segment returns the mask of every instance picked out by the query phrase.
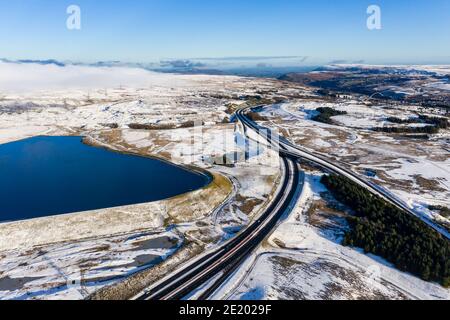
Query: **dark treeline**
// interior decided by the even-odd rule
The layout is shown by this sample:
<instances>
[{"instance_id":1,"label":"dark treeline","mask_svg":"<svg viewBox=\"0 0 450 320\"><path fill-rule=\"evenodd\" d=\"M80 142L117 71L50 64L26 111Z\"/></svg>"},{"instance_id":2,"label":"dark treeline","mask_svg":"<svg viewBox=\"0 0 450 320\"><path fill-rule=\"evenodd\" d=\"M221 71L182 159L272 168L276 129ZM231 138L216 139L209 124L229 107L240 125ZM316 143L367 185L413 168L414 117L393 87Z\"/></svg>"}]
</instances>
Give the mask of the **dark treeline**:
<instances>
[{"instance_id":1,"label":"dark treeline","mask_svg":"<svg viewBox=\"0 0 450 320\"><path fill-rule=\"evenodd\" d=\"M329 124L333 124L331 117L341 115L345 115L348 113L344 111L340 111L327 107L320 107L322 108L317 108L316 111L320 113L319 114L313 117L312 120L323 123Z\"/></svg>"},{"instance_id":2,"label":"dark treeline","mask_svg":"<svg viewBox=\"0 0 450 320\"><path fill-rule=\"evenodd\" d=\"M335 175L322 177L322 182L330 191L336 199L346 205L354 211L355 215L347 218L351 227L344 237L343 245L363 248L366 253L372 253L382 257L393 264L400 270L412 273L427 281L437 281L446 287L450 286L450 243L437 232L428 226L418 218L411 215L386 202L381 198L372 194L368 191L346 178Z\"/></svg>"},{"instance_id":3,"label":"dark treeline","mask_svg":"<svg viewBox=\"0 0 450 320\"><path fill-rule=\"evenodd\" d=\"M371 129L374 131L389 133L404 133L409 134L409 133L413 134L414 133L435 134L439 133L439 129L438 128L434 126L428 125L429 126L417 127L379 127Z\"/></svg>"},{"instance_id":4,"label":"dark treeline","mask_svg":"<svg viewBox=\"0 0 450 320\"><path fill-rule=\"evenodd\" d=\"M399 124L407 124L418 123L418 118L413 118L403 119L395 117L388 117L386 120L389 122Z\"/></svg>"},{"instance_id":5,"label":"dark treeline","mask_svg":"<svg viewBox=\"0 0 450 320\"><path fill-rule=\"evenodd\" d=\"M417 127L383 127L373 128L374 131L390 133L416 133L435 134L439 133L439 129L446 129L450 127L450 123L446 118L436 117L432 117L424 115L420 115L416 118L402 119L395 117L388 117L386 120L392 123L401 124L427 124L427 126Z\"/></svg>"},{"instance_id":6,"label":"dark treeline","mask_svg":"<svg viewBox=\"0 0 450 320\"><path fill-rule=\"evenodd\" d=\"M201 122L197 123L193 121L188 121L178 124L172 123L174 124L154 124L156 123L144 124L134 123L128 124L129 129L140 130L165 130L183 128L191 128L197 126L204 125L204 122Z\"/></svg>"},{"instance_id":7,"label":"dark treeline","mask_svg":"<svg viewBox=\"0 0 450 320\"><path fill-rule=\"evenodd\" d=\"M438 117L431 117L423 115L420 115L419 118L422 122L432 125L440 129L446 129L450 127L450 123L449 122L446 118Z\"/></svg>"}]
</instances>

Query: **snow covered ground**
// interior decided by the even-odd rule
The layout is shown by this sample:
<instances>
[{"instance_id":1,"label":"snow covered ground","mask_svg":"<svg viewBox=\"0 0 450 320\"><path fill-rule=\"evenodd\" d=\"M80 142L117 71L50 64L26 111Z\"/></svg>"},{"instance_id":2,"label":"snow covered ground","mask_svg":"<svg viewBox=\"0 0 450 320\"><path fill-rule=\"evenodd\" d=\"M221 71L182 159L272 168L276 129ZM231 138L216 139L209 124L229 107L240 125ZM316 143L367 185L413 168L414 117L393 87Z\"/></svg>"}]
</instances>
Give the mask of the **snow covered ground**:
<instances>
[{"instance_id":1,"label":"snow covered ground","mask_svg":"<svg viewBox=\"0 0 450 320\"><path fill-rule=\"evenodd\" d=\"M152 266L181 262L196 253L183 244L189 242L203 248L222 242L244 227L264 205L276 183L279 172L278 156L264 149L251 153L247 161L222 165L211 163L211 159L231 152L242 153L245 149L245 143L237 125L227 123L231 115L226 112L230 102L237 105L245 103L240 96L254 95L256 91L271 88L271 81L233 77L169 75L119 68L64 67L10 64L1 63L0 69L0 144L38 135L78 135L86 137L86 142L96 146L148 156L157 156L176 163L206 168L215 174L214 183L208 188L159 202L16 222L0 225L0 299L76 299L85 297L98 289L116 284L128 276ZM131 129L130 124L155 125L155 130ZM176 240L173 247L166 247L166 242L157 240L168 238ZM191 122L200 123L201 129L191 127ZM156 278L162 275L158 268ZM198 137L200 142L192 144Z\"/></svg>"},{"instance_id":2,"label":"snow covered ground","mask_svg":"<svg viewBox=\"0 0 450 320\"><path fill-rule=\"evenodd\" d=\"M338 160L362 174L373 173L369 176L378 184L387 188L411 206L417 213L431 218L445 225L450 225L450 218L441 216L438 212L432 212L426 208L431 205L450 206L450 165L449 146L450 130L444 130L427 140L423 139L402 138L380 132L369 131L372 127L393 126L385 121L390 116L404 118L417 117L417 113L424 113L422 109L412 106L400 106L396 109L391 107L387 108L383 105L373 106L350 100L335 103L306 100L300 100L273 106L265 109L263 114L273 120L267 124L273 127L284 128L288 138L300 145ZM337 110L346 111L346 115L333 117L334 125L319 123L311 120L311 116L318 107L330 107ZM432 110L431 116L444 116Z\"/></svg>"},{"instance_id":3,"label":"snow covered ground","mask_svg":"<svg viewBox=\"0 0 450 320\"><path fill-rule=\"evenodd\" d=\"M367 69L374 69L372 70L381 69L394 69L412 71L424 71L437 73L439 75L446 75L450 74L450 65L378 65L356 64L338 64L329 66L331 68L348 68L357 67Z\"/></svg>"},{"instance_id":4,"label":"snow covered ground","mask_svg":"<svg viewBox=\"0 0 450 320\"><path fill-rule=\"evenodd\" d=\"M0 299L72 299L82 299L86 297L97 289L120 280L134 273L157 264L171 256L181 245L182 241L178 235L172 232L148 233L143 232L67 243L50 245L44 247L0 252Z\"/></svg>"},{"instance_id":5,"label":"snow covered ground","mask_svg":"<svg viewBox=\"0 0 450 320\"><path fill-rule=\"evenodd\" d=\"M340 219L327 217L318 224L313 223L313 219L318 219L317 209L313 210L321 199L321 193L326 189L320 183L320 174L308 174L303 193L296 209L276 230L265 244L245 262L244 266L240 269L215 293L214 297L235 300L255 300L264 299L303 300L378 299L450 299L450 292L437 284L429 283L397 270L379 257L367 255L360 251L340 245L343 228Z\"/></svg>"},{"instance_id":6,"label":"snow covered ground","mask_svg":"<svg viewBox=\"0 0 450 320\"><path fill-rule=\"evenodd\" d=\"M169 265L175 267L204 250L224 241L243 228L261 211L277 184L279 173L278 156L269 150L251 147L244 162L246 145L241 126L229 122L233 108L249 104L254 105L281 98L291 102L275 105L263 113L271 119L268 123L297 143L342 161L363 174L370 169L373 181L387 187L421 213L444 222L448 219L428 210L428 204L449 205L449 131L444 131L427 141L400 140L388 135L369 131L372 126L384 125L388 116L411 117L419 110L406 106L396 110L349 100L337 104L311 99L294 98L298 96L315 96L312 91L299 85L280 82L276 80L217 76L156 74L139 69L41 66L0 63L0 144L38 135L79 135L95 146L160 158L209 170L214 173L216 180L212 187L162 202L40 219L0 225L0 299L79 299L113 284L115 289L120 281L145 269L147 279L157 280ZM448 299L448 291L396 270L379 259L339 245L339 233L312 224L305 212L314 201L320 201L321 186L317 175L311 174L297 209L223 289L216 297L236 299L252 298L283 299L405 298ZM335 118L337 125L322 124L311 121L315 108L329 106L349 113ZM220 164L218 159L234 157L239 160Z\"/></svg>"}]
</instances>

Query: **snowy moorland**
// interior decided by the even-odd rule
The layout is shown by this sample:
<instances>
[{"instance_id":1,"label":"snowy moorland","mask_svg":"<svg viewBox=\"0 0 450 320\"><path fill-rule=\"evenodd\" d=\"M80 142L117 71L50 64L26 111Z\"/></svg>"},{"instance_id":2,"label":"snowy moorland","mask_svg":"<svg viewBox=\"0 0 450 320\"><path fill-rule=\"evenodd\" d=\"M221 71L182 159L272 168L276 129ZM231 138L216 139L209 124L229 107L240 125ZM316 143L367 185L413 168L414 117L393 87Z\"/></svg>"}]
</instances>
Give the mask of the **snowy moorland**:
<instances>
[{"instance_id":1,"label":"snowy moorland","mask_svg":"<svg viewBox=\"0 0 450 320\"><path fill-rule=\"evenodd\" d=\"M228 122L232 114L226 112L230 103L238 105L246 102L239 97L255 94L256 90L270 87L270 83L232 77L168 75L121 68L103 68L42 66L0 63L0 143L6 143L38 135L76 135L85 137L85 142L94 146L146 156L154 156L180 164L206 168L214 174L214 182L205 189L167 200L151 203L0 224L0 299L74 299L85 298L97 290L120 282L132 275L150 271L149 277L162 276L158 269L152 272L153 267L182 263L198 254L198 248L205 249L223 242L247 224L264 205L276 184L278 175L278 157L267 150L252 155L249 161L228 166L214 164L214 159L228 153L242 153L243 143L240 128ZM132 125L154 125L155 129L131 129ZM199 134L202 142L193 146L192 142ZM170 239L171 246L157 239ZM190 126L193 122L201 126L200 130Z\"/></svg>"},{"instance_id":2,"label":"snowy moorland","mask_svg":"<svg viewBox=\"0 0 450 320\"><path fill-rule=\"evenodd\" d=\"M278 104L265 108L262 114L268 117L269 121L267 125L284 129L289 138L302 146L333 158L350 167L355 171L367 176L379 185L384 187L398 196L419 214L446 226L450 226L450 218L428 209L431 206L449 206L450 190L450 163L449 148L450 130L443 130L427 139L416 139L380 132L370 131L374 127L388 127L394 125L388 121L388 117L398 117L406 119L415 117L419 114L427 114L434 117L445 117L445 113L438 110L425 110L419 107L411 106L399 106L395 109L381 105L367 105L358 101L344 100L336 103L300 100L283 104ZM311 120L318 108L324 107L332 108L339 111L345 111L346 114L333 117L334 124L325 124Z\"/></svg>"},{"instance_id":3,"label":"snowy moorland","mask_svg":"<svg viewBox=\"0 0 450 320\"><path fill-rule=\"evenodd\" d=\"M317 95L316 90L307 86L279 80L220 76L163 74L128 68L21 64L0 62L0 144L40 135L84 136L86 144L116 151L152 157L212 173L214 180L210 186L178 197L157 202L0 224L0 299L78 299L91 297L127 299L186 262L232 237L260 215L278 186L280 173L278 154L264 148L246 148L250 143L244 136L243 128L233 121L233 113L241 107L266 105L260 112L262 125L275 128L288 139L305 148L335 160L398 196L421 217L444 228L449 228L449 217L437 210L436 206L449 207L450 186L449 129L444 129L424 140L371 130L375 127L391 126L388 117L408 119L422 115L447 117L443 110L402 104L397 106L378 104L350 97L331 101ZM222 299L449 299L449 290L397 270L382 259L339 244L347 226L341 212L331 209L324 199L325 187L319 183L322 173L305 166L306 183L296 209L284 219L273 233L233 276L213 296ZM347 112L332 118L331 125L314 121L321 106ZM445 73L448 69L437 66L431 71ZM446 84L431 84L443 90Z\"/></svg>"}]
</instances>

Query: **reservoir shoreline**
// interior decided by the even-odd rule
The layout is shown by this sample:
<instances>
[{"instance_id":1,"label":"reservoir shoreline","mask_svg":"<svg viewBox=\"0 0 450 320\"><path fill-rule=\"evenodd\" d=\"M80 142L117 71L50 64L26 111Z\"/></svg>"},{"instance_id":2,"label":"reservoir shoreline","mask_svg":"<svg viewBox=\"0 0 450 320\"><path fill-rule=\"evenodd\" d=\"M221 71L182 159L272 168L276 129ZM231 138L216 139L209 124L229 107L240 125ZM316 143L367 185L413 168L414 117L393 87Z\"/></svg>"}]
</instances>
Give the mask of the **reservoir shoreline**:
<instances>
[{"instance_id":1,"label":"reservoir shoreline","mask_svg":"<svg viewBox=\"0 0 450 320\"><path fill-rule=\"evenodd\" d=\"M211 185L214 180L214 175L206 170L192 166L184 166L170 162L166 159L159 157L139 154L134 152L119 150L107 145L97 143L90 137L74 135L70 135L66 136L38 136L31 138L27 138L3 144L0 147L10 145L14 143L18 143L33 139L46 138L62 138L67 137L80 139L82 144L92 148L105 150L105 151L122 155L127 155L136 158L153 160L157 164L163 164L166 166L166 170L170 170L170 168L177 168L181 172L185 172L194 175L200 176L206 180L199 189L194 189L167 197L151 201L139 201L133 204L132 202L121 204L76 211L57 213L51 213L47 215L44 215L14 220L8 220L0 222L0 226L7 224L36 219L67 215L99 210L115 209L125 207L142 204L149 204L155 202L163 201L178 197L200 190L206 189ZM140 181L141 185L144 181Z\"/></svg>"}]
</instances>

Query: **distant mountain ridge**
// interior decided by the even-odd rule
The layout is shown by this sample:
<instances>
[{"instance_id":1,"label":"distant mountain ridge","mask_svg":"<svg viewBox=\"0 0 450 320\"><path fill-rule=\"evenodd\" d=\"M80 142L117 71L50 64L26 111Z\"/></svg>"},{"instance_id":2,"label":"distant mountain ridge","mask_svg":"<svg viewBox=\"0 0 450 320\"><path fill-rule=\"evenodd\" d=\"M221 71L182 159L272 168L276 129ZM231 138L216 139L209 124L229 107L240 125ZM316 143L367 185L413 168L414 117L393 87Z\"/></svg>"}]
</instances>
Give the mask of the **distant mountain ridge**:
<instances>
[{"instance_id":1,"label":"distant mountain ridge","mask_svg":"<svg viewBox=\"0 0 450 320\"><path fill-rule=\"evenodd\" d=\"M0 58L0 62L22 64L54 65L59 67L74 66L103 67L114 67L137 68L149 71L167 73L190 74L219 75L230 75L269 78L277 78L285 74L295 72L302 73L312 71L315 67L293 66L275 66L264 63L256 63L255 65L241 66L217 65L186 59L168 59L157 62L142 63L128 62L124 62L116 60L108 61L100 61L88 63L68 61L61 61L54 59L48 59L44 60L32 59L10 60L11 59Z\"/></svg>"}]
</instances>

